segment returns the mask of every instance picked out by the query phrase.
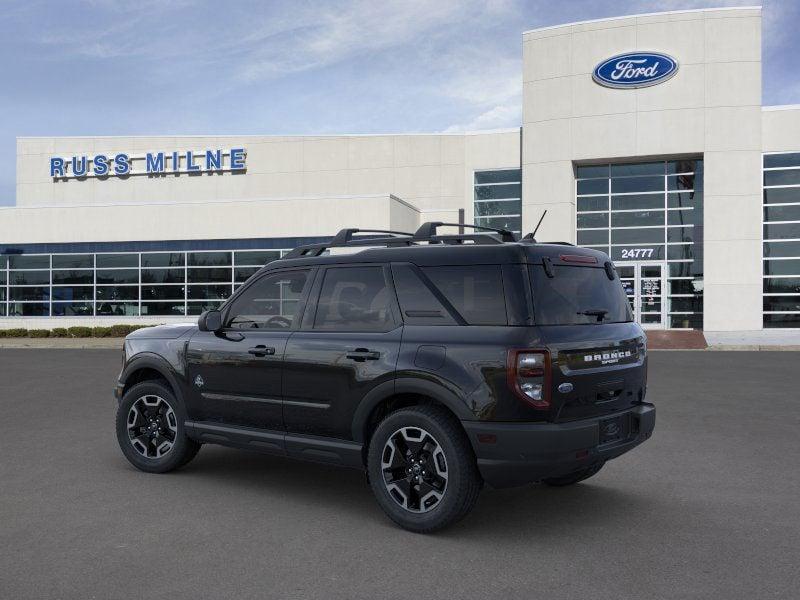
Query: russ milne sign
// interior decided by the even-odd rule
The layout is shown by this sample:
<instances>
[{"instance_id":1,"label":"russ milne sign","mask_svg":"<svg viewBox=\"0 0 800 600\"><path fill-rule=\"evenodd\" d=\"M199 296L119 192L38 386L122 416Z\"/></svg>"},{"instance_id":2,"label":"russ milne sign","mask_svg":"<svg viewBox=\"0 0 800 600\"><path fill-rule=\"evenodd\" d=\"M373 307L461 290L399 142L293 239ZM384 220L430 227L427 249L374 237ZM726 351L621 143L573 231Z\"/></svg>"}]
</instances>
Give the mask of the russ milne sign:
<instances>
[{"instance_id":1,"label":"russ milne sign","mask_svg":"<svg viewBox=\"0 0 800 600\"><path fill-rule=\"evenodd\" d=\"M600 85L612 88L639 88L655 85L663 82L675 75L678 69L678 62L673 58L665 54L652 52L633 52L614 56L597 65L593 71L593 80Z\"/></svg>"},{"instance_id":2,"label":"russ milne sign","mask_svg":"<svg viewBox=\"0 0 800 600\"><path fill-rule=\"evenodd\" d=\"M55 179L61 179L99 177L122 177L132 175L160 175L186 173L240 172L246 170L246 148L233 148L229 150L211 149L198 152L193 151L151 152L140 155L130 155L126 153L117 153L113 155L99 154L92 156L50 157L50 176Z\"/></svg>"}]
</instances>

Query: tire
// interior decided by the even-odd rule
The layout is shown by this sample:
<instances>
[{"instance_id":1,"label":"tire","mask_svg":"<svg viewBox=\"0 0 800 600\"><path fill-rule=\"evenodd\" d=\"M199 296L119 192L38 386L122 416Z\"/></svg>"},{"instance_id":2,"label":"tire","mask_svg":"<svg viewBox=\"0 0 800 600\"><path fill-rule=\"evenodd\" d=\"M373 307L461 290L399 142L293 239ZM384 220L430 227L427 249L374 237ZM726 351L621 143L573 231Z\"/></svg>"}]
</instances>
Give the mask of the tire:
<instances>
[{"instance_id":1,"label":"tire","mask_svg":"<svg viewBox=\"0 0 800 600\"><path fill-rule=\"evenodd\" d=\"M367 461L369 481L378 503L389 518L404 529L419 533L429 533L452 525L466 516L476 503L482 484L472 449L457 419L444 409L434 406L419 406L399 410L388 415L377 427L370 442Z\"/></svg>"},{"instance_id":2,"label":"tire","mask_svg":"<svg viewBox=\"0 0 800 600\"><path fill-rule=\"evenodd\" d=\"M599 472L605 463L602 462L564 476L543 479L542 482L549 486L560 487L569 486L589 478L593 476Z\"/></svg>"},{"instance_id":3,"label":"tire","mask_svg":"<svg viewBox=\"0 0 800 600\"><path fill-rule=\"evenodd\" d=\"M184 406L164 382L157 380L143 381L133 386L125 393L116 413L116 430L118 442L124 455L132 465L143 471L153 473L164 473L180 468L192 460L200 449L200 444L188 438L185 433L184 424L186 417Z\"/></svg>"}]
</instances>

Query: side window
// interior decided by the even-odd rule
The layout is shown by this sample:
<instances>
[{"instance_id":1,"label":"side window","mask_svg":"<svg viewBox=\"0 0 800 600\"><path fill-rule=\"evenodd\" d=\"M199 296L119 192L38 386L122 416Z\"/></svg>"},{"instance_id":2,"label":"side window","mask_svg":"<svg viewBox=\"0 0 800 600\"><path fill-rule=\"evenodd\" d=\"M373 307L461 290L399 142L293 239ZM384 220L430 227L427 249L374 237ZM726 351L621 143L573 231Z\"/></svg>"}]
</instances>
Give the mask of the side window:
<instances>
[{"instance_id":1,"label":"side window","mask_svg":"<svg viewBox=\"0 0 800 600\"><path fill-rule=\"evenodd\" d=\"M408 265L392 265L392 271L394 282L404 321L407 325L455 325L456 321L420 277L414 268Z\"/></svg>"},{"instance_id":2,"label":"side window","mask_svg":"<svg viewBox=\"0 0 800 600\"><path fill-rule=\"evenodd\" d=\"M234 329L290 329L295 321L300 305L299 301L309 279L309 271L305 270L271 274L264 276L244 290L242 294L234 300L227 315L227 326Z\"/></svg>"},{"instance_id":3,"label":"side window","mask_svg":"<svg viewBox=\"0 0 800 600\"><path fill-rule=\"evenodd\" d=\"M469 265L467 266L453 266L425 267L421 269L448 301L470 325L508 325L501 266L497 265Z\"/></svg>"},{"instance_id":4,"label":"side window","mask_svg":"<svg viewBox=\"0 0 800 600\"><path fill-rule=\"evenodd\" d=\"M391 296L385 280L383 268L379 266L373 267L343 267L331 268L326 271L319 299L313 328L317 330L344 331L389 331L394 325L391 310Z\"/></svg>"}]
</instances>

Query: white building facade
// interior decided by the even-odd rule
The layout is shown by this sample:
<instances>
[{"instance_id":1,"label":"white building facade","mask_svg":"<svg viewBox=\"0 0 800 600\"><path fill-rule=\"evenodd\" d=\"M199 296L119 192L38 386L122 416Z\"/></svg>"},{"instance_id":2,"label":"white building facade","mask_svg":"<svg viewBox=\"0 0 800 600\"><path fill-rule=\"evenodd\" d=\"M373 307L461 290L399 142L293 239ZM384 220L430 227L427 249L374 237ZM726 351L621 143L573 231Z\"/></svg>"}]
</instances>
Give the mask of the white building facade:
<instances>
[{"instance_id":1,"label":"white building facade","mask_svg":"<svg viewBox=\"0 0 800 600\"><path fill-rule=\"evenodd\" d=\"M797 330L800 337L800 106L763 107L761 100L761 9L739 8L639 15L539 29L523 33L523 124L519 129L475 133L420 135L18 138L17 148L17 206L0 209L0 327L40 327L181 320L218 305L261 265L298 244L324 240L345 227L414 231L424 220L473 223L528 233L547 210L537 238L570 242L607 251L617 265L638 320L647 328L721 331Z\"/></svg>"}]
</instances>

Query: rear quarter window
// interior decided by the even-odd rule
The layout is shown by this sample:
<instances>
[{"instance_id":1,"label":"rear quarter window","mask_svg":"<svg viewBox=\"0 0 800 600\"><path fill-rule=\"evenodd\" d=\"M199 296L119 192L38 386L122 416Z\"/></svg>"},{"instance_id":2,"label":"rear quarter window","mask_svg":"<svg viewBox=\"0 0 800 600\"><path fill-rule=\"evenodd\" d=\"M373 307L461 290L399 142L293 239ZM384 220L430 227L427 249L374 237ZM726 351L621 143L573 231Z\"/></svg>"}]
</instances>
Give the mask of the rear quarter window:
<instances>
[{"instance_id":1,"label":"rear quarter window","mask_svg":"<svg viewBox=\"0 0 800 600\"><path fill-rule=\"evenodd\" d=\"M465 320L469 325L508 325L502 274L500 265L469 265L465 266L448 266L426 267L420 269L442 295Z\"/></svg>"},{"instance_id":2,"label":"rear quarter window","mask_svg":"<svg viewBox=\"0 0 800 600\"><path fill-rule=\"evenodd\" d=\"M615 275L614 280L609 279L604 268L580 266L553 266L553 277L548 277L542 265L530 265L535 321L536 325L565 325L590 324L633 321L627 299L619 278Z\"/></svg>"}]
</instances>

